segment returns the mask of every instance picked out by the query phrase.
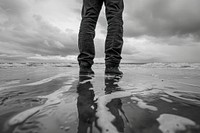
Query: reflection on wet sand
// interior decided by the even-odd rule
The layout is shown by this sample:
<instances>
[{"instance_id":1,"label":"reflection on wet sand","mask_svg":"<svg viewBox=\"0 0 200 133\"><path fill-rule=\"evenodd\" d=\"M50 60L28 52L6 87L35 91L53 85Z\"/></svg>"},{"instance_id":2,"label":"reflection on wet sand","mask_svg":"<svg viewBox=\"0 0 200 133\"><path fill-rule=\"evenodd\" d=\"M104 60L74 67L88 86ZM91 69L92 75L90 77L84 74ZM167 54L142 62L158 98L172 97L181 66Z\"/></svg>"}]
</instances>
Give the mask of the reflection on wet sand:
<instances>
[{"instance_id":1,"label":"reflection on wet sand","mask_svg":"<svg viewBox=\"0 0 200 133\"><path fill-rule=\"evenodd\" d=\"M77 90L78 96L77 100L78 116L79 119L78 132L79 133L95 132L96 129L100 132L114 132L112 131L124 132L124 123L122 118L120 114L120 112L124 114L124 112L122 109L122 103L120 98L114 98L112 99L105 105L110 114L111 115L106 117L114 116L114 119L111 121L108 120L107 122L111 124L113 128L110 127L105 129L100 125L102 124L106 124L106 119L104 121L105 123L97 122L97 120L102 116L97 116L96 114L98 105L97 104L97 100L93 98L95 98L95 96L93 88L92 80L94 77L90 75L80 75L79 78L79 82L77 86ZM110 76L106 75L105 78L105 96L118 91L121 91L121 89L118 85L118 83L122 77L123 76L116 76L114 75ZM105 113L101 115L106 115L106 113Z\"/></svg>"},{"instance_id":2,"label":"reflection on wet sand","mask_svg":"<svg viewBox=\"0 0 200 133\"><path fill-rule=\"evenodd\" d=\"M89 75L80 75L79 78L79 82L77 86L77 90L78 96L77 100L78 116L79 120L78 127L78 133L87 133L89 129L90 132L92 132L93 128L93 124L95 124L97 119L95 115L96 110L96 106L97 106L94 100L95 95L93 90L93 86L91 82L91 81L93 77Z\"/></svg>"},{"instance_id":3,"label":"reflection on wet sand","mask_svg":"<svg viewBox=\"0 0 200 133\"><path fill-rule=\"evenodd\" d=\"M167 132L172 133L181 132L200 133L200 98L199 87L184 84L180 84L180 82L171 82L171 80L162 80L157 76L147 75L146 72L151 70L145 70L145 74L139 71L144 69L127 69L123 77L117 76L105 75L101 75L102 69L98 69L95 77L91 75L82 75L63 73L50 77L38 79L38 81L29 81L26 83L9 82L0 92L0 133L30 133L34 132L41 133L120 133L163 133ZM178 81L176 73L175 77L172 70L167 70L166 75L173 80ZM153 69L159 74L159 69ZM181 72L188 72L188 70L181 70ZM189 80L184 78L185 81L189 82ZM160 74L162 74L163 70L160 70ZM185 76L189 77L190 75L184 74ZM183 77L182 74L177 76Z\"/></svg>"},{"instance_id":4,"label":"reflection on wet sand","mask_svg":"<svg viewBox=\"0 0 200 133\"><path fill-rule=\"evenodd\" d=\"M122 102L120 98L115 98L117 99L113 99L106 105L109 109L109 110L114 117L115 115L115 118L113 122L112 123L116 128L119 132L124 132L124 123L122 118L120 114L120 112L125 112L122 109ZM120 91L121 89L118 85L118 83L122 77L123 76L117 76L113 75L115 76L105 76L105 92L106 94L110 94L117 91Z\"/></svg>"}]
</instances>

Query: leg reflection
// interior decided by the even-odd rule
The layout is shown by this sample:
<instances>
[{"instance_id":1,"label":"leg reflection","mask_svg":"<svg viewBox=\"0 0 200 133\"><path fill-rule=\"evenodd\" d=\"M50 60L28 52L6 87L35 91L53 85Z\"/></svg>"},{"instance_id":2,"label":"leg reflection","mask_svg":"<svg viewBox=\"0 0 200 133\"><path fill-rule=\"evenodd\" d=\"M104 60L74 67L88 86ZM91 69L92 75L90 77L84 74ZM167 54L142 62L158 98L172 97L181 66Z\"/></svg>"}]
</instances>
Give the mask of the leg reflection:
<instances>
[{"instance_id":1,"label":"leg reflection","mask_svg":"<svg viewBox=\"0 0 200 133\"><path fill-rule=\"evenodd\" d=\"M92 132L92 128L94 121L95 123L96 116L95 118L96 104L94 102L94 91L90 88L93 88L91 81L93 77L90 75L80 75L79 78L79 82L77 86L78 99L77 102L78 113L79 121L78 129L78 133L83 133Z\"/></svg>"},{"instance_id":2,"label":"leg reflection","mask_svg":"<svg viewBox=\"0 0 200 133\"><path fill-rule=\"evenodd\" d=\"M124 132L124 122L121 115L120 116L120 112L123 113L122 107L122 103L120 98L115 98L117 99L112 99L111 102L110 102L106 105L109 109L110 113L111 112L114 117L115 115L115 119L112 123L117 129L120 132ZM116 75L108 76L109 75L105 76L105 92L106 94L110 94L117 91L120 91L121 89L118 85L118 83L122 77L123 76L114 76Z\"/></svg>"}]
</instances>

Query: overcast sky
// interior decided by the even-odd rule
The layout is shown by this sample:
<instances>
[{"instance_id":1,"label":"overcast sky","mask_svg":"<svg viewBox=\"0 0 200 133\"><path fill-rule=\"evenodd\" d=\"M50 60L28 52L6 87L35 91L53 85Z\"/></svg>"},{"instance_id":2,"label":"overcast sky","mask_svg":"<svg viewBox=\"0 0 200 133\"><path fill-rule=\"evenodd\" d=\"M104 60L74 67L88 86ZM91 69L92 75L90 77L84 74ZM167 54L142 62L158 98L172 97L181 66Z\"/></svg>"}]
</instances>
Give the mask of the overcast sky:
<instances>
[{"instance_id":1,"label":"overcast sky","mask_svg":"<svg viewBox=\"0 0 200 133\"><path fill-rule=\"evenodd\" d=\"M81 14L82 0L0 0L0 61L5 60L61 60L59 61L75 60L78 54L77 41L78 32L81 19ZM200 62L200 0L124 0L125 8L123 16L124 20L124 42L122 58L123 56L123 62ZM104 8L102 8L96 30L95 46L96 48L96 61L104 61L104 44L106 33L107 21L106 23Z\"/></svg>"}]
</instances>

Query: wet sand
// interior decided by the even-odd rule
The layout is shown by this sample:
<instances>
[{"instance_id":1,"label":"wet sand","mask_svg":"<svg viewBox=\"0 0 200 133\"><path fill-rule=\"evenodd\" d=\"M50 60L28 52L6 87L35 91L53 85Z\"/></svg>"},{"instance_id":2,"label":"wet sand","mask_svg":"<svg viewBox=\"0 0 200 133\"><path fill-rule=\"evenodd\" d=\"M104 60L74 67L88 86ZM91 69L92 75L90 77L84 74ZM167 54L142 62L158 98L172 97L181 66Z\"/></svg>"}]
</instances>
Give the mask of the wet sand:
<instances>
[{"instance_id":1,"label":"wet sand","mask_svg":"<svg viewBox=\"0 0 200 133\"><path fill-rule=\"evenodd\" d=\"M0 68L0 133L89 133L140 133L200 133L200 128L200 69L174 68L134 67L127 65L122 65L121 68L124 74L123 76L111 75L104 75L104 66L100 64L95 64L94 69L96 75L78 75L78 65L66 66L49 66L49 65Z\"/></svg>"}]
</instances>

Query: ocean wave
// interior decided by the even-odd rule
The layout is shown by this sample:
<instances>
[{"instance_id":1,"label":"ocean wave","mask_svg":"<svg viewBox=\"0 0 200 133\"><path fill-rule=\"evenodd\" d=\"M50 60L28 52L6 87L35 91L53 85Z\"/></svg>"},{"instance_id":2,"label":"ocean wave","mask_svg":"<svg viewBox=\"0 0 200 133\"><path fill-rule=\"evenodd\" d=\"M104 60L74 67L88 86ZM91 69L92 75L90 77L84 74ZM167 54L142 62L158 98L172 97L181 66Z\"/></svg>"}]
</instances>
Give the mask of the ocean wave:
<instances>
[{"instance_id":1,"label":"ocean wave","mask_svg":"<svg viewBox=\"0 0 200 133\"><path fill-rule=\"evenodd\" d=\"M173 68L190 69L200 69L200 63L121 63L120 67L130 67L151 68ZM74 67L79 65L76 63L58 63L53 62L49 63L37 62L29 62L27 63L0 63L0 68L4 69L9 68L27 67L48 67L46 66L53 67ZM96 63L95 62L94 67L101 67L105 65L104 63Z\"/></svg>"},{"instance_id":2,"label":"ocean wave","mask_svg":"<svg viewBox=\"0 0 200 133\"><path fill-rule=\"evenodd\" d=\"M200 69L200 63L138 63L140 64L134 63L124 63L126 64L121 64L121 67L126 66L136 67L147 68L174 68L189 69Z\"/></svg>"}]
</instances>

